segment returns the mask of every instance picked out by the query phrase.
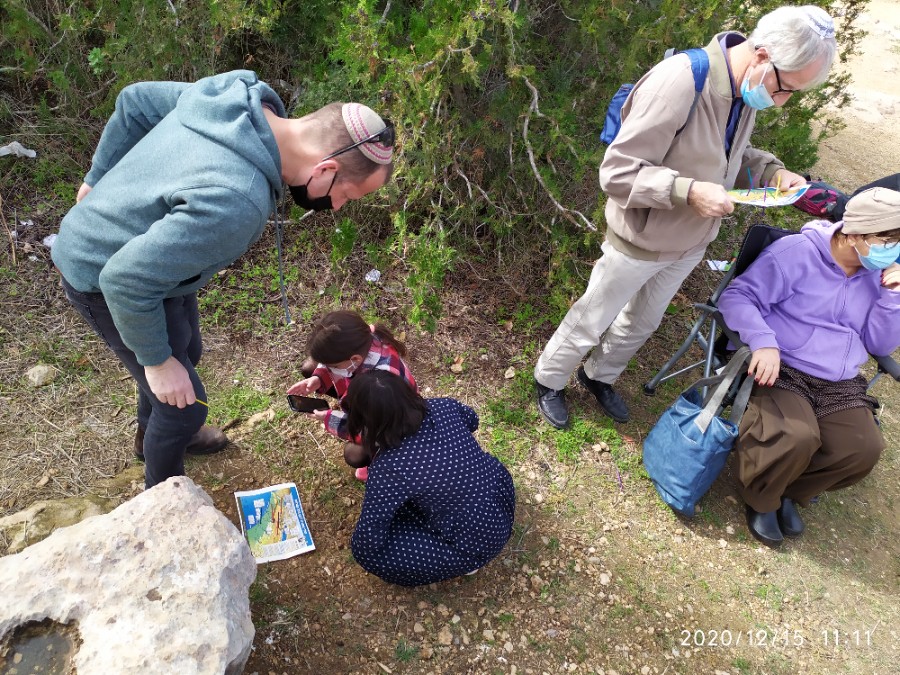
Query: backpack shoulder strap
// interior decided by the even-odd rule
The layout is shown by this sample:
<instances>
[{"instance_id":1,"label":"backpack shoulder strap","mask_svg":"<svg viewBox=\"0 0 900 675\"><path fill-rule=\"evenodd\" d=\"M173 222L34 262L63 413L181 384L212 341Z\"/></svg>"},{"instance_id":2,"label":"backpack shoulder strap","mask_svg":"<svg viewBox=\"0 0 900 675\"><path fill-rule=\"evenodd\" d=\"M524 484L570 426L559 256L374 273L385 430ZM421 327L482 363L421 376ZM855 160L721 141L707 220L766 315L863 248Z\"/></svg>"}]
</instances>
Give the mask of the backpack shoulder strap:
<instances>
[{"instance_id":1,"label":"backpack shoulder strap","mask_svg":"<svg viewBox=\"0 0 900 675\"><path fill-rule=\"evenodd\" d=\"M692 48L679 53L685 53L689 57L695 86L695 94L687 117L685 122L676 132L676 136L680 134L686 126L692 115L695 109L705 84L709 69L709 57L705 49L699 48ZM673 49L666 50L666 57L676 53Z\"/></svg>"}]
</instances>

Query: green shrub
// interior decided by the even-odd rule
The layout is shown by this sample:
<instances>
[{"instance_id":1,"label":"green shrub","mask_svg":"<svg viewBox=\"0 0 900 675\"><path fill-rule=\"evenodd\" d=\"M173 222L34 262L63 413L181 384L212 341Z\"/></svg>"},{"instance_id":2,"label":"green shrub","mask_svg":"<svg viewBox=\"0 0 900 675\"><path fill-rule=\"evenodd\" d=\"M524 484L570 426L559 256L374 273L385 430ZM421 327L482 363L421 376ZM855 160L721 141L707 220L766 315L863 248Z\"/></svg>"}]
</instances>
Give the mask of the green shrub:
<instances>
[{"instance_id":1,"label":"green shrub","mask_svg":"<svg viewBox=\"0 0 900 675\"><path fill-rule=\"evenodd\" d=\"M44 188L52 199L69 200L59 184L77 185L118 90L139 79L193 79L238 67L253 68L279 91L293 114L304 114L331 100L359 100L392 118L399 129L395 185L361 205L348 205L345 217L367 226L373 204L379 207L376 228L359 227L360 237L393 225L394 236L378 240L400 257L410 294L409 319L426 327L436 325L444 276L456 257L474 255L476 231L478 252L512 246L548 260L547 301L551 312L561 313L583 288L586 265L596 256L604 227L596 170L604 152L597 138L609 97L623 81L633 81L660 59L666 47L704 46L716 32L730 27L748 32L760 15L782 4L784 0L740 1L596 0L574 3L481 0L351 0L212 0L188 3L163 0L66 3L55 0L4 0L0 12L4 27L0 51L0 135L6 135L23 114L34 125L17 134L45 151L47 145L72 138L62 176ZM839 126L824 104L846 102L846 76L833 76L826 86L761 115L753 143L777 153L793 171L805 171L815 162L817 142ZM839 35L842 60L855 51L861 34L854 24L868 0L846 0ZM332 240L332 262L341 261L350 239ZM361 242L375 259L369 240Z\"/></svg>"}]
</instances>

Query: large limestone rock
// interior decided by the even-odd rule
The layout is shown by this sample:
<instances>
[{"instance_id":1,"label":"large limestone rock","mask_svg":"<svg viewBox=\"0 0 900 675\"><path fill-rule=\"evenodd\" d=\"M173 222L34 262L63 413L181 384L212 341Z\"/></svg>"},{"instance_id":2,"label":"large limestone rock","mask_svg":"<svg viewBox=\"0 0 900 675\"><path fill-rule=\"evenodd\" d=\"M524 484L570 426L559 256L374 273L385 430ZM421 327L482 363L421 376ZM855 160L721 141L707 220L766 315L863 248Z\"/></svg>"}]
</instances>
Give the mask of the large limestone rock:
<instances>
[{"instance_id":1,"label":"large limestone rock","mask_svg":"<svg viewBox=\"0 0 900 675\"><path fill-rule=\"evenodd\" d=\"M47 619L63 624L74 624L81 642L72 662L79 675L120 673L241 674L250 652L254 631L247 592L256 575L256 564L240 532L214 507L209 497L187 477L176 477L145 492L106 515L97 516L61 530L16 555L0 558L0 642L8 639L17 628Z\"/></svg>"}]
</instances>

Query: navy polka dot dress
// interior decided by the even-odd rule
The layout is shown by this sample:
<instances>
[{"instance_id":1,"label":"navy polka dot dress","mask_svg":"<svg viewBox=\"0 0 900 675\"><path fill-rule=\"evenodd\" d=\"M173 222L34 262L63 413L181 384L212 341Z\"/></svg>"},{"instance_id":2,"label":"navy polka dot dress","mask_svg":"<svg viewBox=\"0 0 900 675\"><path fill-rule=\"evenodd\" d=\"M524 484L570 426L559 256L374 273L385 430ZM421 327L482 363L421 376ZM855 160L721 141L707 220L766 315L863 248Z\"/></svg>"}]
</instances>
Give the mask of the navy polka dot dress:
<instances>
[{"instance_id":1,"label":"navy polka dot dress","mask_svg":"<svg viewBox=\"0 0 900 675\"><path fill-rule=\"evenodd\" d=\"M371 464L359 520L351 539L352 554L363 568L388 582L405 586L428 584L459 576L481 567L498 555L510 537L514 518L515 494L511 475L498 460L482 450L472 434L478 427L478 416L472 409L451 398L428 399L429 410L416 434L406 437L399 447L381 450Z\"/></svg>"}]
</instances>

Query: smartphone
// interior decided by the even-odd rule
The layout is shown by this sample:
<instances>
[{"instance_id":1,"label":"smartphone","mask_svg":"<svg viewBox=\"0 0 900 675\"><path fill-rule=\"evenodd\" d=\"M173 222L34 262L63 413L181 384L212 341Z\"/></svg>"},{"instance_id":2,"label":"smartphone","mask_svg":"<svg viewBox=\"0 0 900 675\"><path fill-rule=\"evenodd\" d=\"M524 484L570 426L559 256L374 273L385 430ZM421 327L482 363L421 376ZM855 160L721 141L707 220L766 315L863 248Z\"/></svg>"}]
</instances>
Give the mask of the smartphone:
<instances>
[{"instance_id":1,"label":"smartphone","mask_svg":"<svg viewBox=\"0 0 900 675\"><path fill-rule=\"evenodd\" d=\"M299 395L287 395L289 405L292 411L299 413L310 413L319 410L325 410L330 408L329 402L324 399Z\"/></svg>"}]
</instances>

